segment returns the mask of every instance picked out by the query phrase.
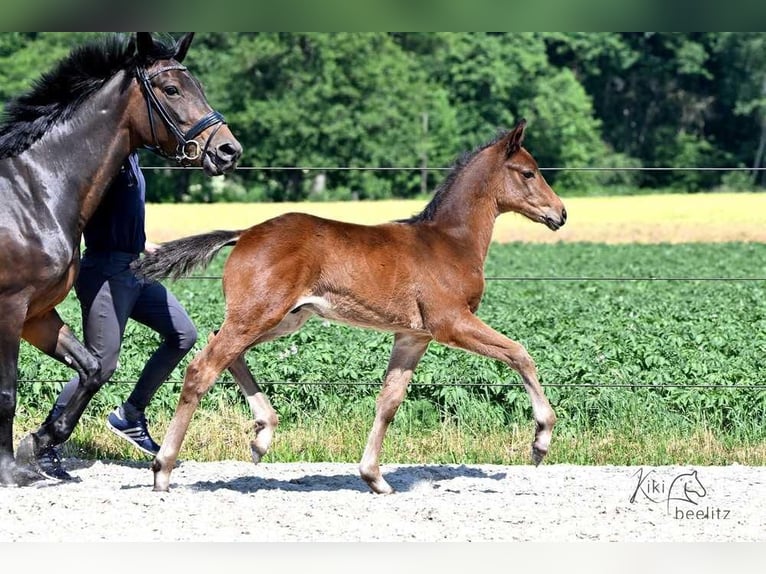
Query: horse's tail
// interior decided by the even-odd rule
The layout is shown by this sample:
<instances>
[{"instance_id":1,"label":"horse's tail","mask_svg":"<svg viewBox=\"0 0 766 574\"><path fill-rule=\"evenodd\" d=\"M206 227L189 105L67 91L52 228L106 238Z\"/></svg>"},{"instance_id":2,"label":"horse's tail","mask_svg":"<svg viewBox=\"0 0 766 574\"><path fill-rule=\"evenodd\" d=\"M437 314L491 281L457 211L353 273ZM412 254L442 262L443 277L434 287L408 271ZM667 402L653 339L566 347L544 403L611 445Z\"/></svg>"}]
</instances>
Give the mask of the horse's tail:
<instances>
[{"instance_id":1,"label":"horse's tail","mask_svg":"<svg viewBox=\"0 0 766 574\"><path fill-rule=\"evenodd\" d=\"M137 275L149 279L178 279L185 276L195 269L207 267L213 258L224 246L235 245L243 231L239 230L235 231L219 230L211 232L182 238L164 243L155 251L133 262L131 267Z\"/></svg>"}]
</instances>

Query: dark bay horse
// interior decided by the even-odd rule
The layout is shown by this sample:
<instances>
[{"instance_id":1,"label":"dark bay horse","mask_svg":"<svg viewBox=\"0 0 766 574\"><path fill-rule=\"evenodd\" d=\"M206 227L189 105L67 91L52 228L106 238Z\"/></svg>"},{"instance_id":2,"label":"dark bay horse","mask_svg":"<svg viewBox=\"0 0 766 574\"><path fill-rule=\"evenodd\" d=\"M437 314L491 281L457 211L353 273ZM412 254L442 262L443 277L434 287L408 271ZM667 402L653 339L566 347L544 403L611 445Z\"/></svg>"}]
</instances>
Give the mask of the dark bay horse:
<instances>
[{"instance_id":1,"label":"dark bay horse","mask_svg":"<svg viewBox=\"0 0 766 574\"><path fill-rule=\"evenodd\" d=\"M564 205L543 178L533 157L522 147L525 125L523 120L513 129L458 161L422 213L410 219L373 226L356 225L290 212L245 230L212 232L169 242L137 264L138 271L149 277L178 278L194 268L206 266L218 250L227 245L235 245L225 263L222 281L226 302L225 320L187 369L178 407L153 464L155 490L168 491L171 472L192 416L200 400L223 370L229 368L247 397L255 419L256 436L250 447L256 464L269 448L278 417L246 366L243 353L255 345L295 331L313 314L335 321L394 333L394 345L377 405L374 423L360 465L361 475L375 493L393 492L380 473L379 457L385 433L403 399L413 372L432 340L501 361L519 373L532 402L536 430L531 453L537 465L548 451L556 418L538 380L535 364L523 346L488 327L475 315L484 291L484 265L497 215L513 210L556 231L567 220Z\"/></svg>"},{"instance_id":2,"label":"dark bay horse","mask_svg":"<svg viewBox=\"0 0 766 574\"><path fill-rule=\"evenodd\" d=\"M102 383L99 363L64 324L54 308L68 293L78 272L80 239L84 226L97 207L106 188L130 152L143 146L185 165L201 166L208 175L219 175L234 168L242 150L220 114L210 108L199 83L181 63L191 43L192 33L177 41L155 39L147 32L131 37L111 35L75 49L51 71L41 77L29 92L8 103L0 128L0 349L0 485L24 485L42 477L33 469L40 449L66 441L94 393ZM56 419L23 439L13 459L13 420L15 415L19 347L22 338L76 370L81 382L66 410Z\"/></svg>"}]
</instances>

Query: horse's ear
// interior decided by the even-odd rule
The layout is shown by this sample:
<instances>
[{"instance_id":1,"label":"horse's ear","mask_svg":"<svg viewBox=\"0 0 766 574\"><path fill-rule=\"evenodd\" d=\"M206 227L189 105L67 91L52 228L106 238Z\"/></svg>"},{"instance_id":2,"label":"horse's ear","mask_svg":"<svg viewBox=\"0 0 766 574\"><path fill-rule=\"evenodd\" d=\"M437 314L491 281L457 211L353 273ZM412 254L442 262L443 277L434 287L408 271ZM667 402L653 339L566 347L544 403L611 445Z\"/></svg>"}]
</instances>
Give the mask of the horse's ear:
<instances>
[{"instance_id":1,"label":"horse's ear","mask_svg":"<svg viewBox=\"0 0 766 574\"><path fill-rule=\"evenodd\" d=\"M187 53L192 40L194 36L194 32L190 32L183 36L181 40L179 41L174 58L178 63L182 62L185 57Z\"/></svg>"},{"instance_id":2,"label":"horse's ear","mask_svg":"<svg viewBox=\"0 0 766 574\"><path fill-rule=\"evenodd\" d=\"M137 55L140 60L146 61L152 52L154 45L154 41L150 32L137 32L135 37Z\"/></svg>"},{"instance_id":3,"label":"horse's ear","mask_svg":"<svg viewBox=\"0 0 766 574\"><path fill-rule=\"evenodd\" d=\"M506 138L506 159L518 151L521 147L523 142L526 125L526 119L521 119L514 129L510 131Z\"/></svg>"}]
</instances>

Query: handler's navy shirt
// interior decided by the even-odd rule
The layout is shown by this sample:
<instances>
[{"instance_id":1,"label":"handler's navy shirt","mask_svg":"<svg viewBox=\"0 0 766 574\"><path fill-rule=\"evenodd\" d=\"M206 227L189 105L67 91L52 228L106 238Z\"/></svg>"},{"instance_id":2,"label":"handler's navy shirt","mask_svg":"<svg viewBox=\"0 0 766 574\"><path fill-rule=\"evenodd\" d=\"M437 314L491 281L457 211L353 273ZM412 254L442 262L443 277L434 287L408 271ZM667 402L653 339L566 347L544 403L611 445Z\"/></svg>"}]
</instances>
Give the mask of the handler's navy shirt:
<instances>
[{"instance_id":1,"label":"handler's navy shirt","mask_svg":"<svg viewBox=\"0 0 766 574\"><path fill-rule=\"evenodd\" d=\"M132 153L123 164L92 217L86 225L83 232L86 250L92 253L99 253L117 251L135 254L143 252L145 245L145 181L139 166L137 153Z\"/></svg>"}]
</instances>

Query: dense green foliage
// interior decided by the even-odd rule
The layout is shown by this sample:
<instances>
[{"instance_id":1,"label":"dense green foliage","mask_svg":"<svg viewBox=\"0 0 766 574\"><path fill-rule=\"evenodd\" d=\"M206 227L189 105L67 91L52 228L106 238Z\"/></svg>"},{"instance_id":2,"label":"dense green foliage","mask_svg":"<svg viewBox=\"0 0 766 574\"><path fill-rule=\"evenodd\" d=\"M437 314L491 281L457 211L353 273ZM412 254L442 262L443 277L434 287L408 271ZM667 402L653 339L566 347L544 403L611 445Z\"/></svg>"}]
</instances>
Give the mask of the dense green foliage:
<instances>
[{"instance_id":1,"label":"dense green foliage","mask_svg":"<svg viewBox=\"0 0 766 574\"><path fill-rule=\"evenodd\" d=\"M211 104L224 113L245 150L240 166L375 167L444 167L460 153L490 140L496 131L525 116L529 121L528 145L543 167L763 167L766 163L766 36L762 33L709 33L199 33L188 56L189 66L204 84ZM150 201L282 200L411 197L433 187L438 178L433 170L424 183L420 170L240 170L225 179L206 180L199 171L150 172ZM545 173L560 192L612 194L652 188L698 191L719 187L752 188L766 184L762 171L596 171L552 170ZM91 33L0 33L0 104L28 87L33 80ZM164 165L159 158L150 157L144 165Z\"/></svg>"},{"instance_id":2,"label":"dense green foliage","mask_svg":"<svg viewBox=\"0 0 766 574\"><path fill-rule=\"evenodd\" d=\"M626 423L681 429L703 425L734 436L765 437L766 390L737 388L766 383L766 267L766 244L631 245L567 244L543 245L493 245L487 264L487 277L541 277L545 280L490 280L479 314L491 326L523 343L535 359L546 392L558 414L561 430L624 428ZM392 335L338 325L312 318L300 332L249 351L248 362L286 424L304 414L330 408L371 413L391 347ZM433 343L418 368L403 410L411 424L433 425L446 419L478 425L528 424L532 417L529 402L517 375L498 363ZM219 280L184 279L169 285L189 310L201 333L198 348L222 320L223 306ZM20 403L33 406L49 405L58 385L28 380L60 380L70 376L70 370L24 344L20 364ZM134 381L157 339L145 328L131 321L114 381ZM202 407L215 409L221 400L247 408L227 373L206 397ZM129 394L129 385L112 382L99 391L90 410L117 404ZM173 413L181 384L167 383L149 409ZM79 312L72 294L59 310L79 333ZM600 277L680 278L675 281L586 280ZM205 276L219 274L223 256L219 256ZM171 375L171 381L181 381L186 361ZM699 280L755 277L759 280Z\"/></svg>"}]
</instances>

